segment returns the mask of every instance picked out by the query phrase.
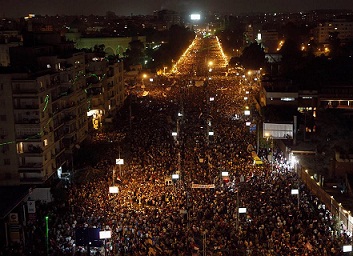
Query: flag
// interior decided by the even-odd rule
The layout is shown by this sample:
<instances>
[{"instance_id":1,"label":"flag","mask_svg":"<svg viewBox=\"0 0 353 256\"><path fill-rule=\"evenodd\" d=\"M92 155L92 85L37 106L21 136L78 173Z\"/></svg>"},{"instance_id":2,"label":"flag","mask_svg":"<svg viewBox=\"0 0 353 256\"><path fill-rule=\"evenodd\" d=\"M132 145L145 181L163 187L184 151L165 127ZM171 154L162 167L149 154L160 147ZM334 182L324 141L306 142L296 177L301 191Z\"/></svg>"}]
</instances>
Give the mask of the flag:
<instances>
[{"instance_id":1,"label":"flag","mask_svg":"<svg viewBox=\"0 0 353 256\"><path fill-rule=\"evenodd\" d=\"M309 241L305 244L305 246L309 251L313 251L313 247Z\"/></svg>"}]
</instances>

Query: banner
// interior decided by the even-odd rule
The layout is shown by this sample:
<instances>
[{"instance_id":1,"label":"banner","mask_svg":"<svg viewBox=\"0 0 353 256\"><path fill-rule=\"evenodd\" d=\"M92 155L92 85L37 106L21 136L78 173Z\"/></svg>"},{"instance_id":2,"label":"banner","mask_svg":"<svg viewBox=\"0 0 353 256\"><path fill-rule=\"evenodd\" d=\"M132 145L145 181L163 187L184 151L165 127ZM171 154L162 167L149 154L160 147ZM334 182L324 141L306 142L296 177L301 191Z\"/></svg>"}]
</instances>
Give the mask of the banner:
<instances>
[{"instance_id":1,"label":"banner","mask_svg":"<svg viewBox=\"0 0 353 256\"><path fill-rule=\"evenodd\" d=\"M215 185L213 184L192 184L192 188L204 188L208 189L215 188Z\"/></svg>"}]
</instances>

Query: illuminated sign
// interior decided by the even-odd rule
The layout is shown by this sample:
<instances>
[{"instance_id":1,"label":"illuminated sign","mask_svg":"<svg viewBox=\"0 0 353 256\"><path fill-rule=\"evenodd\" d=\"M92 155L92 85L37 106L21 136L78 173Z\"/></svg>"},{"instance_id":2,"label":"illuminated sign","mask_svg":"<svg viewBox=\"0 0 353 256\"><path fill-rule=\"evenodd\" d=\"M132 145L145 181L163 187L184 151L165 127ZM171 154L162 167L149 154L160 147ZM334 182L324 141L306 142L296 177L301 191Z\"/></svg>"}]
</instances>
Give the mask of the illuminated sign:
<instances>
[{"instance_id":1,"label":"illuminated sign","mask_svg":"<svg viewBox=\"0 0 353 256\"><path fill-rule=\"evenodd\" d=\"M116 186L111 186L113 187L109 187L109 193L113 193L114 194L119 193L119 188Z\"/></svg>"}]
</instances>

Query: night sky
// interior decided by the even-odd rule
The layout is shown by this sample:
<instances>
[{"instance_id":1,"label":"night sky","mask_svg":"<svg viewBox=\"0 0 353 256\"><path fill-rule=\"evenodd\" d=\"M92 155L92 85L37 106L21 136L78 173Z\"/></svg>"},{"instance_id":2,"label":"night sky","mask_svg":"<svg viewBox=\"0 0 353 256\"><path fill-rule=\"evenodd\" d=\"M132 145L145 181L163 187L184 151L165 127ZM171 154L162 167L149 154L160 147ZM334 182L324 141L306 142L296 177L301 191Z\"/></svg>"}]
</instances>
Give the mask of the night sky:
<instances>
[{"instance_id":1,"label":"night sky","mask_svg":"<svg viewBox=\"0 0 353 256\"><path fill-rule=\"evenodd\" d=\"M32 13L44 15L54 15L58 14L73 15L79 14L88 15L92 14L105 15L108 10L114 12L118 15L127 15L152 14L154 10L168 9L172 10L193 12L196 11L200 12L215 11L237 14L257 12L294 12L311 10L316 9L346 9L353 10L353 0L114 0L42 0L0 0L0 17L21 17Z\"/></svg>"}]
</instances>

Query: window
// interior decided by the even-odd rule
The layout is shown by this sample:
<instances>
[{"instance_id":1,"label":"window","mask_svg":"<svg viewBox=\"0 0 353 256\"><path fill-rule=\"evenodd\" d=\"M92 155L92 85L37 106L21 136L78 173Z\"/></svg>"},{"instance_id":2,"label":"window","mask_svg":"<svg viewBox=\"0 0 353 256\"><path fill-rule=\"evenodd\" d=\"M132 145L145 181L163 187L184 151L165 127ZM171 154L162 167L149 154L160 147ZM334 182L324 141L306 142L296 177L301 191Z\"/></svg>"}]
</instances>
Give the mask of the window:
<instances>
[{"instance_id":1,"label":"window","mask_svg":"<svg viewBox=\"0 0 353 256\"><path fill-rule=\"evenodd\" d=\"M9 144L6 144L2 146L2 152L5 153L10 150L10 148Z\"/></svg>"},{"instance_id":2,"label":"window","mask_svg":"<svg viewBox=\"0 0 353 256\"><path fill-rule=\"evenodd\" d=\"M44 142L44 146L48 146L48 139L44 139L43 144Z\"/></svg>"}]
</instances>

